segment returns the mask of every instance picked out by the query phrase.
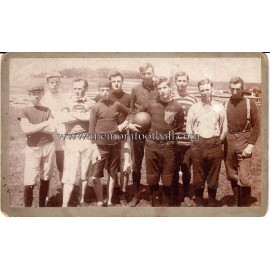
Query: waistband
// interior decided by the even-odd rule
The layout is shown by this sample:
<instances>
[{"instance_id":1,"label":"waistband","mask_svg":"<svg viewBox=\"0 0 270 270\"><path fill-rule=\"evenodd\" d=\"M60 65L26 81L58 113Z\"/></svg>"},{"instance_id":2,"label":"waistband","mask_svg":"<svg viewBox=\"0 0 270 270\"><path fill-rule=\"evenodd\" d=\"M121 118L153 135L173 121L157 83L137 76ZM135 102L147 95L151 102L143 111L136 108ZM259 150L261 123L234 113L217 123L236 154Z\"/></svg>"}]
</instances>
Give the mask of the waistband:
<instances>
[{"instance_id":1,"label":"waistband","mask_svg":"<svg viewBox=\"0 0 270 270\"><path fill-rule=\"evenodd\" d=\"M243 131L228 131L228 133L233 134L241 134L246 133L251 131L251 129Z\"/></svg>"},{"instance_id":2,"label":"waistband","mask_svg":"<svg viewBox=\"0 0 270 270\"><path fill-rule=\"evenodd\" d=\"M199 141L209 141L219 139L221 138L218 136L214 136L216 137L207 138L199 137Z\"/></svg>"},{"instance_id":3,"label":"waistband","mask_svg":"<svg viewBox=\"0 0 270 270\"><path fill-rule=\"evenodd\" d=\"M175 143L175 141L161 140L146 140L146 143L153 143L167 145L174 145Z\"/></svg>"}]
</instances>

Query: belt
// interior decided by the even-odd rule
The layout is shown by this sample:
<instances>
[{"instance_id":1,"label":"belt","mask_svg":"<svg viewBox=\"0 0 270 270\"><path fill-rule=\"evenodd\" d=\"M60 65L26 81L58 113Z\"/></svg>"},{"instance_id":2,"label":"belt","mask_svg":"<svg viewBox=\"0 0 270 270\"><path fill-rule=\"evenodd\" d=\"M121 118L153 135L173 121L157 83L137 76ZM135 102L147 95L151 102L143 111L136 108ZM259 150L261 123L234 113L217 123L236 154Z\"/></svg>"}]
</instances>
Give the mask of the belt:
<instances>
[{"instance_id":1,"label":"belt","mask_svg":"<svg viewBox=\"0 0 270 270\"><path fill-rule=\"evenodd\" d=\"M207 138L199 137L199 140L203 141L207 141L215 139L220 139L220 137L218 136L213 137Z\"/></svg>"},{"instance_id":2,"label":"belt","mask_svg":"<svg viewBox=\"0 0 270 270\"><path fill-rule=\"evenodd\" d=\"M250 130L236 131L229 131L230 134L239 134L246 133L251 131L251 128Z\"/></svg>"},{"instance_id":3,"label":"belt","mask_svg":"<svg viewBox=\"0 0 270 270\"><path fill-rule=\"evenodd\" d=\"M165 140L145 140L149 142L154 142L160 144L164 144L171 145L175 144L175 141Z\"/></svg>"}]
</instances>

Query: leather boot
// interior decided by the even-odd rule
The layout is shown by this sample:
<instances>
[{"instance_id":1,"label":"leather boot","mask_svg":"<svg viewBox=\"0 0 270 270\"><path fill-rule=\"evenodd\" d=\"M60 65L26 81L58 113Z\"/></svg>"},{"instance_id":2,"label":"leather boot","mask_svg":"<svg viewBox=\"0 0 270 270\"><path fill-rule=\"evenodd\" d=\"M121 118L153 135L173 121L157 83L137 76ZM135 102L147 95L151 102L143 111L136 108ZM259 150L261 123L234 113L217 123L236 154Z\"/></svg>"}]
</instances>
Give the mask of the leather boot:
<instances>
[{"instance_id":1,"label":"leather boot","mask_svg":"<svg viewBox=\"0 0 270 270\"><path fill-rule=\"evenodd\" d=\"M251 187L242 187L242 206L245 207L250 207L251 205Z\"/></svg>"},{"instance_id":2,"label":"leather boot","mask_svg":"<svg viewBox=\"0 0 270 270\"><path fill-rule=\"evenodd\" d=\"M133 195L132 199L128 204L129 207L135 207L140 201L140 193L138 185L136 184L137 183L133 184Z\"/></svg>"},{"instance_id":3,"label":"leather boot","mask_svg":"<svg viewBox=\"0 0 270 270\"><path fill-rule=\"evenodd\" d=\"M194 203L195 203L197 207L205 206L203 197L204 189L205 188L197 188L195 191L195 196Z\"/></svg>"},{"instance_id":4,"label":"leather boot","mask_svg":"<svg viewBox=\"0 0 270 270\"><path fill-rule=\"evenodd\" d=\"M178 205L179 201L179 187L178 183L175 185L171 186L171 197L170 204L172 205L176 205L174 206Z\"/></svg>"},{"instance_id":5,"label":"leather boot","mask_svg":"<svg viewBox=\"0 0 270 270\"><path fill-rule=\"evenodd\" d=\"M149 185L150 201L152 207L160 207L161 205L161 199L159 189L159 184L154 184L156 185Z\"/></svg>"},{"instance_id":6,"label":"leather boot","mask_svg":"<svg viewBox=\"0 0 270 270\"><path fill-rule=\"evenodd\" d=\"M240 187L237 183L236 181L231 181L232 191L233 191L234 199L233 206L240 206Z\"/></svg>"},{"instance_id":7,"label":"leather boot","mask_svg":"<svg viewBox=\"0 0 270 270\"><path fill-rule=\"evenodd\" d=\"M49 187L50 180L40 180L39 198L39 207L45 207L46 199L48 195Z\"/></svg>"},{"instance_id":8,"label":"leather boot","mask_svg":"<svg viewBox=\"0 0 270 270\"><path fill-rule=\"evenodd\" d=\"M208 188L208 206L211 207L216 207L217 205L216 201L216 197L217 189Z\"/></svg>"},{"instance_id":9,"label":"leather boot","mask_svg":"<svg viewBox=\"0 0 270 270\"><path fill-rule=\"evenodd\" d=\"M26 185L24 188L24 201L25 207L30 207L32 206L33 198L33 193L34 185Z\"/></svg>"},{"instance_id":10,"label":"leather boot","mask_svg":"<svg viewBox=\"0 0 270 270\"><path fill-rule=\"evenodd\" d=\"M172 189L169 185L169 187L167 186L163 186L163 191L162 202L162 206L168 207L171 206L175 205L173 201L172 200Z\"/></svg>"},{"instance_id":11,"label":"leather boot","mask_svg":"<svg viewBox=\"0 0 270 270\"><path fill-rule=\"evenodd\" d=\"M150 196L150 200L152 208L153 207L158 207L162 206L161 203L160 193L158 191L154 191Z\"/></svg>"}]
</instances>

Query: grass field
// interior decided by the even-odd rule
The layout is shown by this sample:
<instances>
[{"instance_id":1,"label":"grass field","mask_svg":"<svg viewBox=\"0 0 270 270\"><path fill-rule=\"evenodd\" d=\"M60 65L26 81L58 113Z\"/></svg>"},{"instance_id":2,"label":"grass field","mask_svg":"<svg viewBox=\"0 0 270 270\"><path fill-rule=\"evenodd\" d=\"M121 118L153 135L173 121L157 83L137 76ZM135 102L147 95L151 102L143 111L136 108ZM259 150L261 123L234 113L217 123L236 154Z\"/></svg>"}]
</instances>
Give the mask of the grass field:
<instances>
[{"instance_id":1,"label":"grass field","mask_svg":"<svg viewBox=\"0 0 270 270\"><path fill-rule=\"evenodd\" d=\"M22 132L17 117L18 109L10 106L9 111L9 179L10 201L10 206L23 207L23 178L24 162L25 158L24 153L24 148L26 144L26 137ZM252 190L252 206L260 206L261 202L261 156L261 149L260 138L254 148L253 157L252 170L255 180ZM220 174L220 184L218 189L217 198L219 206L230 206L232 203L232 192L229 184L226 178L224 164L222 164L222 168ZM60 182L59 182L57 170L55 168L53 178L50 187L50 197L47 206L56 207L61 206L62 196L59 188ZM149 206L148 200L147 187L145 181L145 168L143 165L142 174L142 189L143 199L138 206ZM96 201L94 192L90 182L90 184L87 189L85 200L89 206L94 206ZM78 188L75 188L71 201L71 206L77 206L78 204L77 198L78 194ZM38 185L34 192L34 201L33 206L38 207ZM129 198L131 198L131 183L130 181L128 190ZM120 205L116 198L114 202L116 206L120 206ZM193 194L193 188L191 185L191 190ZM105 181L103 183L105 186Z\"/></svg>"}]
</instances>

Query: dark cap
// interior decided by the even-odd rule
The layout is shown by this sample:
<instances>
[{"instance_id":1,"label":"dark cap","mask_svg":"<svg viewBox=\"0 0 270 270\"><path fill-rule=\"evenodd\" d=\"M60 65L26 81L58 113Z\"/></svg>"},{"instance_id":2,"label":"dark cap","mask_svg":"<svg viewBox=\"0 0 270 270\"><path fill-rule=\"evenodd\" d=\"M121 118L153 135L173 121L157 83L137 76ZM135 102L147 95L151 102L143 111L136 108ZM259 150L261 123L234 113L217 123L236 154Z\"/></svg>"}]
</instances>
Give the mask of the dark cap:
<instances>
[{"instance_id":1,"label":"dark cap","mask_svg":"<svg viewBox=\"0 0 270 270\"><path fill-rule=\"evenodd\" d=\"M111 87L111 83L109 79L103 79L99 81L98 86L99 87Z\"/></svg>"},{"instance_id":2,"label":"dark cap","mask_svg":"<svg viewBox=\"0 0 270 270\"><path fill-rule=\"evenodd\" d=\"M47 81L49 78L56 77L61 78L61 74L59 72L55 71L50 71L52 72L48 72L45 77Z\"/></svg>"},{"instance_id":3,"label":"dark cap","mask_svg":"<svg viewBox=\"0 0 270 270\"><path fill-rule=\"evenodd\" d=\"M27 92L38 91L43 91L44 93L44 89L43 85L41 85L39 86L29 87L27 90Z\"/></svg>"}]
</instances>

